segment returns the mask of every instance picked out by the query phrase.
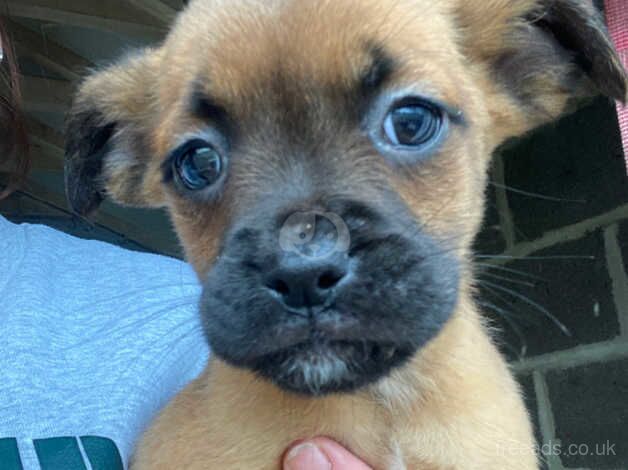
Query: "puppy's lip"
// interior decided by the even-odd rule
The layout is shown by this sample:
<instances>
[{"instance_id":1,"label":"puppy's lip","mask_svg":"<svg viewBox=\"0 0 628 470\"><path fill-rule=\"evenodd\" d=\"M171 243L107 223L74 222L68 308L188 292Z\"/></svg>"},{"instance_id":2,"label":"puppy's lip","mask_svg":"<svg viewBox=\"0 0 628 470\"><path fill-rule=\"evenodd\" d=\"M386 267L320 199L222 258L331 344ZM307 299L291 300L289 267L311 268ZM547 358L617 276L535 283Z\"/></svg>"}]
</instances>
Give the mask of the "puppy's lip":
<instances>
[{"instance_id":1,"label":"puppy's lip","mask_svg":"<svg viewBox=\"0 0 628 470\"><path fill-rule=\"evenodd\" d=\"M269 335L259 339L257 351L247 359L254 360L260 357L271 355L278 352L285 351L300 345L313 344L321 344L343 342L357 342L369 340L355 333L359 330L359 322L349 317L319 314L307 317L301 316L295 316L289 324L284 324Z\"/></svg>"},{"instance_id":2,"label":"puppy's lip","mask_svg":"<svg viewBox=\"0 0 628 470\"><path fill-rule=\"evenodd\" d=\"M374 335L366 329L357 318L351 315L339 313L333 309L324 308L309 316L295 315L288 321L259 337L254 348L250 349L247 354L240 357L238 361L240 365L250 366L269 359L307 353L314 355L321 354L341 354L351 349L358 351L362 348L377 352L376 356L385 362L398 352L410 349L392 338L386 338L381 335Z\"/></svg>"},{"instance_id":3,"label":"puppy's lip","mask_svg":"<svg viewBox=\"0 0 628 470\"><path fill-rule=\"evenodd\" d=\"M305 354L313 356L338 353L339 355L346 351L353 350L358 352L365 358L371 356L376 356L380 359L384 360L388 360L392 359L394 355L398 353L399 349L396 345L388 343L379 343L375 341L357 340L322 340L314 338L303 342L284 347L258 357L257 359L262 361L271 358L279 356L288 356Z\"/></svg>"},{"instance_id":4,"label":"puppy's lip","mask_svg":"<svg viewBox=\"0 0 628 470\"><path fill-rule=\"evenodd\" d=\"M304 326L281 330L281 335L265 342L265 346L257 350L247 358L247 362L253 363L275 357L306 353L315 355L341 353L351 349L362 352L366 355L375 353L380 359L386 360L392 358L402 347L392 342L382 341L362 337L346 325L342 328L336 324L322 324L305 328ZM350 324L355 327L355 322Z\"/></svg>"}]
</instances>

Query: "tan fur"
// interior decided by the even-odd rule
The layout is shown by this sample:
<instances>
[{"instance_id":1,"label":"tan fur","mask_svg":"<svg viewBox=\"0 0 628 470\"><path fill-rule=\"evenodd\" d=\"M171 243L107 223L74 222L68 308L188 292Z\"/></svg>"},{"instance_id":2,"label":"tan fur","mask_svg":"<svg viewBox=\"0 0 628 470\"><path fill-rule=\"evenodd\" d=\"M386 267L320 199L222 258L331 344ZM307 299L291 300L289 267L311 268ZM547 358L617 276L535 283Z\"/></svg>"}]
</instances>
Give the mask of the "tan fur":
<instances>
[{"instance_id":1,"label":"tan fur","mask_svg":"<svg viewBox=\"0 0 628 470\"><path fill-rule=\"evenodd\" d=\"M287 447L297 439L322 435L333 437L350 448L377 469L391 469L398 448L406 468L420 470L471 469L533 469L537 467L530 427L517 387L495 348L487 338L478 316L470 305L461 305L457 315L440 337L418 356L412 364L383 382L359 394L319 399L303 399L287 394L246 372L235 370L214 360L206 373L176 399L150 429L136 457L133 469L214 468L274 470L280 468L280 458Z\"/></svg>"},{"instance_id":2,"label":"tan fur","mask_svg":"<svg viewBox=\"0 0 628 470\"><path fill-rule=\"evenodd\" d=\"M521 134L562 114L570 98L599 90L599 76L566 85L576 66L566 63L544 64L542 56L520 61L534 63L529 76L510 78L509 62L527 51L554 51L527 21L543 12L542 0L196 0L180 17L164 45L88 79L78 96L76 113L97 109L106 121L122 124L115 137L114 153L104 161L103 190L121 203L168 207L190 262L202 277L212 266L225 230L238 210L265 193L244 192L263 176L256 170L260 160L281 157L265 155L242 155L220 200L211 204L188 201L161 182L161 164L181 133L192 131L203 124L188 114L189 94L193 84L198 84L249 129L253 143L266 138L255 129L272 129L272 84L279 76L296 101L306 101L320 86L351 84L366 60L363 46L366 40L382 44L401 63L387 87L415 88L464 111L468 124L454 131L438 154L409 171L395 172L372 151L361 164L380 165L382 175L431 234L454 251L463 264L460 299L454 315L440 334L407 365L381 382L358 393L314 399L294 396L251 374L213 359L206 372L168 406L145 436L133 461L132 470L211 469L278 469L285 448L296 440L322 435L337 439L376 469L455 470L468 469L530 470L537 467L533 435L518 387L491 340L472 298L474 286L470 253L472 241L481 224L487 171L492 151L507 138ZM326 105L333 114L335 95L321 98L320 127L325 130ZM133 139L145 142L144 152L132 151ZM609 65L617 59L608 47ZM357 163L349 171L360 172Z\"/></svg>"}]
</instances>

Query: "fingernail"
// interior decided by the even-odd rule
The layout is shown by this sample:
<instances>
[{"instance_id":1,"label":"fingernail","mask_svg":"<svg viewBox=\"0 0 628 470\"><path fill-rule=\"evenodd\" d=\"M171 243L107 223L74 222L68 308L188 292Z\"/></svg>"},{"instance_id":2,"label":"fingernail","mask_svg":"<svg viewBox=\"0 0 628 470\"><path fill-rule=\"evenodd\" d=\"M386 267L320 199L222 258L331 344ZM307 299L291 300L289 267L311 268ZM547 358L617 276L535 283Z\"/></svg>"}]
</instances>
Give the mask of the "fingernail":
<instances>
[{"instance_id":1,"label":"fingernail","mask_svg":"<svg viewBox=\"0 0 628 470\"><path fill-rule=\"evenodd\" d=\"M291 450L287 456L286 461L285 470L332 470L332 465L327 457L318 447L311 443L305 443L297 446Z\"/></svg>"}]
</instances>

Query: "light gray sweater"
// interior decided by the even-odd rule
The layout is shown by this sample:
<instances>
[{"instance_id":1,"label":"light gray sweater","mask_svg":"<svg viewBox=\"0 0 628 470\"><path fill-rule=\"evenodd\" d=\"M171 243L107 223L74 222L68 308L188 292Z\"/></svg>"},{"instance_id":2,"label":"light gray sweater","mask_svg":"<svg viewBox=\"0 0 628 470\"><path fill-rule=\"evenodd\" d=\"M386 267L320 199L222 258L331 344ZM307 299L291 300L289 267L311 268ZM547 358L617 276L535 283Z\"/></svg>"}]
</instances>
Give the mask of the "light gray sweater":
<instances>
[{"instance_id":1,"label":"light gray sweater","mask_svg":"<svg viewBox=\"0 0 628 470\"><path fill-rule=\"evenodd\" d=\"M81 240L43 226L13 224L0 217L0 470L118 470L125 468L138 437L158 411L177 392L200 373L207 361L208 351L196 312L200 288L192 270L180 261L159 256L132 252L100 242Z\"/></svg>"}]
</instances>

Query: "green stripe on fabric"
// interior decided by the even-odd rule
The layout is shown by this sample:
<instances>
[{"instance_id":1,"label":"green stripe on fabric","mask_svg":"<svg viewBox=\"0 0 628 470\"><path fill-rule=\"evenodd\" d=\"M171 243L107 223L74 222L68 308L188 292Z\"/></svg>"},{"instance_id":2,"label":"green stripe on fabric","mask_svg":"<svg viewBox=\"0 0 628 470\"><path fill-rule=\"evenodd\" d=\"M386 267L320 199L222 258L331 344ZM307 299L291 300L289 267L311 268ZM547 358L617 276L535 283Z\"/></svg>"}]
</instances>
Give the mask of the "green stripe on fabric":
<instances>
[{"instance_id":1,"label":"green stripe on fabric","mask_svg":"<svg viewBox=\"0 0 628 470\"><path fill-rule=\"evenodd\" d=\"M112 440L104 438L92 436L80 437L85 453L88 458L93 470L124 470L123 462L116 444Z\"/></svg>"},{"instance_id":2,"label":"green stripe on fabric","mask_svg":"<svg viewBox=\"0 0 628 470\"><path fill-rule=\"evenodd\" d=\"M5 470L23 470L23 466L20 458L18 446L16 439L9 438L7 439L0 439L0 469Z\"/></svg>"},{"instance_id":3,"label":"green stripe on fabric","mask_svg":"<svg viewBox=\"0 0 628 470\"><path fill-rule=\"evenodd\" d=\"M71 437L55 438L34 440L34 445L40 464L42 470L87 470L76 438Z\"/></svg>"}]
</instances>

